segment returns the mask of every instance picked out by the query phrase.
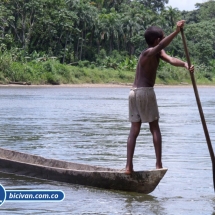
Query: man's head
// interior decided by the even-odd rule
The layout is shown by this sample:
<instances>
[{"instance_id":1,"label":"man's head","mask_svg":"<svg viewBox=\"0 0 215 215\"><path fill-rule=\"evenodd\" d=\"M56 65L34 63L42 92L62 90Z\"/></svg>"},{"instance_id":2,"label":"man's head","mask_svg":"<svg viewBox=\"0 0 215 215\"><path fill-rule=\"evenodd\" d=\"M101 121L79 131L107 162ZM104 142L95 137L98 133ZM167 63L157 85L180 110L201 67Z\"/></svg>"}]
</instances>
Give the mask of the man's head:
<instances>
[{"instance_id":1,"label":"man's head","mask_svg":"<svg viewBox=\"0 0 215 215\"><path fill-rule=\"evenodd\" d=\"M159 39L162 40L164 36L163 30L161 28L154 26L150 26L152 27L147 28L144 34L145 39L147 43L149 46L153 46L155 42Z\"/></svg>"}]
</instances>

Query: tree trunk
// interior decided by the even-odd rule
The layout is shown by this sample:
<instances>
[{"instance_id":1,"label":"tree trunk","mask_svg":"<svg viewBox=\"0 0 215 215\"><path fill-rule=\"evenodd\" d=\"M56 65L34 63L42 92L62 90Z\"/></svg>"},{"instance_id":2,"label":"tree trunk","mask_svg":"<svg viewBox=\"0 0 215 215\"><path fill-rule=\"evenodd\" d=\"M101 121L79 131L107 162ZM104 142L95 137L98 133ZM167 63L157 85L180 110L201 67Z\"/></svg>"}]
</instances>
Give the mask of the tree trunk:
<instances>
[{"instance_id":1,"label":"tree trunk","mask_svg":"<svg viewBox=\"0 0 215 215\"><path fill-rule=\"evenodd\" d=\"M62 62L64 65L65 60L65 56L67 44L68 39L68 35L67 33L66 38L64 50L63 60Z\"/></svg>"},{"instance_id":2,"label":"tree trunk","mask_svg":"<svg viewBox=\"0 0 215 215\"><path fill-rule=\"evenodd\" d=\"M83 39L84 41L83 34L83 29L82 32L81 41L80 54L80 60L82 60L82 56L83 44Z\"/></svg>"}]
</instances>

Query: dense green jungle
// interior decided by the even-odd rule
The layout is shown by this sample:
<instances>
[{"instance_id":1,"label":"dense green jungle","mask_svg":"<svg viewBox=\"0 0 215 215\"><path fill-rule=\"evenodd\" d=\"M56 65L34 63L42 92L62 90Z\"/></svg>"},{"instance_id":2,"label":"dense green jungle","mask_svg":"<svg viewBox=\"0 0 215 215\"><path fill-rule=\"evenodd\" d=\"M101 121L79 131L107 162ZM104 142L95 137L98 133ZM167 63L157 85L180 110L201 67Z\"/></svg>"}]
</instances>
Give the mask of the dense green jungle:
<instances>
[{"instance_id":1,"label":"dense green jungle","mask_svg":"<svg viewBox=\"0 0 215 215\"><path fill-rule=\"evenodd\" d=\"M139 54L147 47L144 37L144 31L150 26L155 25L161 27L167 35L174 31L177 21L183 19L187 21L184 30L192 64L195 64L195 77L198 84L215 85L215 1L212 0L196 4L194 11L181 11L166 5L169 0L69 0L1 0L0 9L0 84L16 83L39 84L70 84L93 83L132 83ZM156 84L191 84L189 72L185 69L173 66L161 61L157 75ZM168 54L186 60L180 33L165 50Z\"/></svg>"}]
</instances>

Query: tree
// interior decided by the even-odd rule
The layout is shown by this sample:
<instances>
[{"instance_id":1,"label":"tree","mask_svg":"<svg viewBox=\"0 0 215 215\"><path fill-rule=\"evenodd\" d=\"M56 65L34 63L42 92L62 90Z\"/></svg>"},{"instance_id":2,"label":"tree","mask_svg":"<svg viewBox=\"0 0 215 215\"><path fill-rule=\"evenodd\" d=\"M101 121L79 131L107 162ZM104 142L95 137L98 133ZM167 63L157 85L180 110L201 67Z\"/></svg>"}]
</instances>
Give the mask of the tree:
<instances>
[{"instance_id":1,"label":"tree","mask_svg":"<svg viewBox=\"0 0 215 215\"><path fill-rule=\"evenodd\" d=\"M170 1L168 0L137 0L137 2L139 2L144 5L144 6L157 12L162 11L164 9L165 5L166 4Z\"/></svg>"},{"instance_id":2,"label":"tree","mask_svg":"<svg viewBox=\"0 0 215 215\"><path fill-rule=\"evenodd\" d=\"M214 0L210 0L204 3L198 3L195 5L197 9L199 17L199 20L210 20L214 18L215 18L215 2Z\"/></svg>"},{"instance_id":3,"label":"tree","mask_svg":"<svg viewBox=\"0 0 215 215\"><path fill-rule=\"evenodd\" d=\"M10 48L9 45L10 44L11 46L12 39L11 35L7 34L7 30L9 27L9 23L13 21L14 21L14 17L12 15L11 11L7 9L4 5L0 5L0 44L1 42L0 48L0 52L2 48L6 49Z\"/></svg>"},{"instance_id":4,"label":"tree","mask_svg":"<svg viewBox=\"0 0 215 215\"><path fill-rule=\"evenodd\" d=\"M127 46L129 55L133 55L135 51L135 47L132 39L135 35L139 33L141 29L144 29L145 21L146 21L145 18L146 10L145 10L143 5L140 5L135 2L134 2L129 5L126 5L123 10L124 11L122 17L122 22L124 37L124 42Z\"/></svg>"},{"instance_id":5,"label":"tree","mask_svg":"<svg viewBox=\"0 0 215 215\"><path fill-rule=\"evenodd\" d=\"M74 27L76 30L74 37L74 51L75 59L80 60L85 57L86 49L86 42L88 41L88 37L91 33L93 35L92 29L93 29L95 25L95 21L97 18L98 13L98 9L93 6L90 1L84 0L77 1L75 2L72 0L70 0L68 4L69 8L69 10L74 11L75 11L76 15L79 18L74 22Z\"/></svg>"},{"instance_id":6,"label":"tree","mask_svg":"<svg viewBox=\"0 0 215 215\"><path fill-rule=\"evenodd\" d=\"M13 33L15 37L16 41L18 41L20 45L23 49L27 49L28 47L29 42L31 38L32 32L34 28L35 23L40 16L41 18L44 2L45 1L40 0L36 1L30 0L29 1L25 0L14 0L12 5L10 1L5 1L4 4L6 8L10 11L12 16L13 16L13 20L11 17L9 24Z\"/></svg>"},{"instance_id":7,"label":"tree","mask_svg":"<svg viewBox=\"0 0 215 215\"><path fill-rule=\"evenodd\" d=\"M214 41L215 35L215 19L213 19L209 21L204 21L199 23L191 24L187 27L186 27L185 31L191 56L196 59L201 63L208 65L210 60L214 58L215 56L215 39Z\"/></svg>"},{"instance_id":8,"label":"tree","mask_svg":"<svg viewBox=\"0 0 215 215\"><path fill-rule=\"evenodd\" d=\"M110 13L104 13L99 16L100 22L100 33L101 37L104 42L109 42L109 53L111 53L114 47L114 40L117 39L118 39L119 33L121 30L121 23L120 16L113 7L112 9L111 7Z\"/></svg>"},{"instance_id":9,"label":"tree","mask_svg":"<svg viewBox=\"0 0 215 215\"><path fill-rule=\"evenodd\" d=\"M162 14L162 15L165 19L167 23L167 25L171 27L172 30L174 28L176 23L180 18L181 15L179 10L177 8L173 8L170 6L167 7L163 10L161 14Z\"/></svg>"}]
</instances>

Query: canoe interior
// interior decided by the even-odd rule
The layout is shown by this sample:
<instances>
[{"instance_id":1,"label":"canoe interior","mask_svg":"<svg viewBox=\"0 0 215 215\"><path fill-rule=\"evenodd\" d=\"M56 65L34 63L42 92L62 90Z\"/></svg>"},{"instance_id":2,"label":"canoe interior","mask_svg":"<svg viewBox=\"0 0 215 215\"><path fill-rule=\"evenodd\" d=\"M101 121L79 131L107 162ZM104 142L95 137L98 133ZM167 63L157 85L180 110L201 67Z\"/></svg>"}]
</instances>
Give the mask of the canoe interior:
<instances>
[{"instance_id":1,"label":"canoe interior","mask_svg":"<svg viewBox=\"0 0 215 215\"><path fill-rule=\"evenodd\" d=\"M75 163L64 161L52 159L48 159L40 156L23 153L15 151L8 150L6 149L0 148L0 158L4 158L10 160L37 165L38 165L57 168L70 169L82 171L116 171L116 169L107 168L101 167Z\"/></svg>"}]
</instances>

